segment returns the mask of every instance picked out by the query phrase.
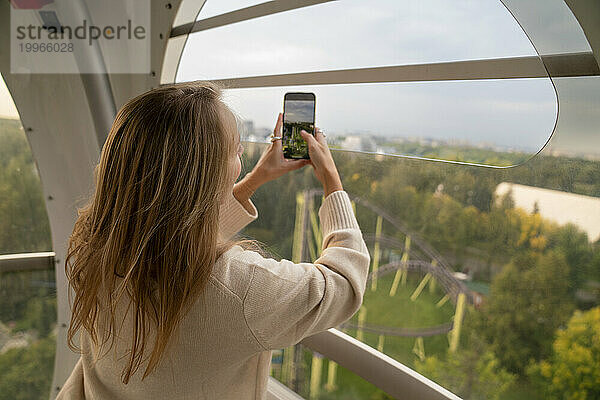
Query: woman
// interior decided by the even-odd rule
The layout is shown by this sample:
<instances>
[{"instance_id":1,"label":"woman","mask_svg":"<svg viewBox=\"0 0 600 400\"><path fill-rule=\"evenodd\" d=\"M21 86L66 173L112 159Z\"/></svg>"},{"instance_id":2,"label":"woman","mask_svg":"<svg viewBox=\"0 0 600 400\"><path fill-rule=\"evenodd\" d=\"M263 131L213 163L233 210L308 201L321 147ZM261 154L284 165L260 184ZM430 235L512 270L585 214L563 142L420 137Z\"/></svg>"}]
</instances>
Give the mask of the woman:
<instances>
[{"instance_id":1,"label":"woman","mask_svg":"<svg viewBox=\"0 0 600 400\"><path fill-rule=\"evenodd\" d=\"M317 129L316 138L304 132L311 160L284 160L281 146L282 114L278 117L273 140L252 171L235 184L241 170L241 146L235 117L222 100L221 88L207 81L160 86L133 99L120 109L102 151L100 162L95 171L96 189L88 205L79 210L79 216L70 239L65 268L74 296L67 343L82 354L57 399L265 399L272 350L294 345L307 336L334 327L350 318L361 306L371 259L322 132ZM250 197L260 185L309 163L324 188L325 198L318 212L323 234L322 253L314 263L270 259L247 247L249 241L234 241L231 237L259 215ZM74 342L79 331L79 346Z\"/></svg>"}]
</instances>

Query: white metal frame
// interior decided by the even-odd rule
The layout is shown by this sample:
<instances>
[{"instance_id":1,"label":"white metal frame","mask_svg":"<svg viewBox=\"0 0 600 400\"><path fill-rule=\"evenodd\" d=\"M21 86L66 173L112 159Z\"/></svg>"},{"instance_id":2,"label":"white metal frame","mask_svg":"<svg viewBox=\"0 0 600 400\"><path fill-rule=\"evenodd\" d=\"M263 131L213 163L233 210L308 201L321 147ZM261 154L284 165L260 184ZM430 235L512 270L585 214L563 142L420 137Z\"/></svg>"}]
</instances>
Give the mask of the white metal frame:
<instances>
[{"instance_id":1,"label":"white metal frame","mask_svg":"<svg viewBox=\"0 0 600 400\"><path fill-rule=\"evenodd\" d=\"M152 0L152 39L151 74L65 75L23 75L10 73L9 2L0 2L0 70L18 110L40 174L52 235L52 244L55 251L58 312L58 334L53 385L50 397L54 397L70 373L78 357L66 347L66 329L70 316L63 262L67 243L77 216L77 206L89 196L93 189L93 172L115 111L130 98L160 84L174 81L178 63L189 33L307 6L317 6L325 0L288 0L272 1L199 21L194 21L205 0L186 0L181 6L181 0ZM574 13L590 44L592 53L515 58L387 67L238 78L226 80L234 87L257 87L284 85L371 82L394 82L428 80L507 78L546 76L544 70L552 76L597 76L600 56L600 3L596 0L564 0ZM457 398L449 392L399 363L338 331L334 329L305 339L303 343L383 388L408 399ZM514 16L521 2L502 0ZM269 389L272 397L278 389Z\"/></svg>"}]
</instances>

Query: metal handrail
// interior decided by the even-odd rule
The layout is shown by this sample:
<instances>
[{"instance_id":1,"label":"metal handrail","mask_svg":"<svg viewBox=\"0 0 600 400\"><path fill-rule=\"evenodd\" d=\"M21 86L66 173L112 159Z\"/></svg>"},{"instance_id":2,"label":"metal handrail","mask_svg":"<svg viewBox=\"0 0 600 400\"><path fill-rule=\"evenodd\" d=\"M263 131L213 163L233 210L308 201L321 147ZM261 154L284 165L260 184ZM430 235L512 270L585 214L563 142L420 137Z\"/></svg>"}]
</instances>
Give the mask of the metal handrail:
<instances>
[{"instance_id":1,"label":"metal handrail","mask_svg":"<svg viewBox=\"0 0 600 400\"><path fill-rule=\"evenodd\" d=\"M267 393L266 400L304 400L304 398L295 392L273 377L269 375L267 385Z\"/></svg>"},{"instance_id":2,"label":"metal handrail","mask_svg":"<svg viewBox=\"0 0 600 400\"><path fill-rule=\"evenodd\" d=\"M37 252L33 253L24 253L0 255L0 273L46 270L52 270L55 266L55 252Z\"/></svg>"},{"instance_id":3,"label":"metal handrail","mask_svg":"<svg viewBox=\"0 0 600 400\"><path fill-rule=\"evenodd\" d=\"M398 398L432 400L445 399L460 399L459 397L397 361L362 342L334 328L327 330L303 339L301 343L310 349L319 353L351 371L390 395ZM55 265L55 252L38 252L36 253L27 253L0 255L0 273L17 272L54 269ZM270 377L268 389L268 399L293 400L301 398L293 395L291 390Z\"/></svg>"},{"instance_id":4,"label":"metal handrail","mask_svg":"<svg viewBox=\"0 0 600 400\"><path fill-rule=\"evenodd\" d=\"M334 328L330 328L326 331L313 335L302 340L301 343L312 350L317 352L341 365L395 398L427 400L450 399L456 400L460 398L446 389L406 366L360 341Z\"/></svg>"}]
</instances>

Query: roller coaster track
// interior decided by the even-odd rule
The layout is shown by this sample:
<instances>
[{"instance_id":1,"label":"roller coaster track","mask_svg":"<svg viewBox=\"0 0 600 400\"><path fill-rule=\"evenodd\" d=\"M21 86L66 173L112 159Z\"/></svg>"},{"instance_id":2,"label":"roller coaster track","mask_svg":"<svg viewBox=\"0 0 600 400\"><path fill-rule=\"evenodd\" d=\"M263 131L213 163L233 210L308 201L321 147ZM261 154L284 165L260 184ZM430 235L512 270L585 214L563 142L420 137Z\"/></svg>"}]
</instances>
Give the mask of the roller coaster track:
<instances>
[{"instance_id":1,"label":"roller coaster track","mask_svg":"<svg viewBox=\"0 0 600 400\"><path fill-rule=\"evenodd\" d=\"M454 270L448 261L442 256L424 240L385 210L360 197L348 193L350 199L356 204L369 209L393 226L397 230L406 237L410 237L412 245L410 251L410 260L390 262L379 266L376 272L378 278L400 269L425 274L430 274L441 286L451 302L456 303L459 294L464 293L468 302L473 302L473 297L469 289L451 274ZM415 337L427 337L450 333L454 327L453 321L434 326L419 328L394 327L365 324L360 325L349 320L339 325L339 329L349 328L386 336ZM382 234L363 233L363 239L368 243L378 243L388 248L404 253L406 249L404 240ZM323 196L323 190L315 188L304 191L305 206L303 211L307 213L307 207L312 207L314 196ZM308 230L308 218L304 218L304 233ZM373 280L374 270L368 274L367 283ZM308 240L305 235L302 240Z\"/></svg>"},{"instance_id":2,"label":"roller coaster track","mask_svg":"<svg viewBox=\"0 0 600 400\"><path fill-rule=\"evenodd\" d=\"M412 242L423 252L426 257L420 257L416 252L411 252L411 256L416 259L408 261L407 263L391 263L379 267L378 276L400 268L405 267L411 270L418 270L431 273L442 285L454 304L459 293L465 293L468 302L473 303L473 296L470 290L459 280L455 278L452 274L454 270L448 261L416 233L407 228L406 226L384 209L358 196L348 193L350 199L357 204L369 209L384 219L396 229L406 236L410 236ZM373 241L378 240L380 244L385 244L396 249L404 250L404 243L395 238L383 235L379 235L378 239L374 234L363 234L364 241ZM321 196L324 194L322 189L315 188L305 191L307 198L311 198L316 195ZM372 272L367 279L372 280ZM437 265L431 264L435 260Z\"/></svg>"}]
</instances>

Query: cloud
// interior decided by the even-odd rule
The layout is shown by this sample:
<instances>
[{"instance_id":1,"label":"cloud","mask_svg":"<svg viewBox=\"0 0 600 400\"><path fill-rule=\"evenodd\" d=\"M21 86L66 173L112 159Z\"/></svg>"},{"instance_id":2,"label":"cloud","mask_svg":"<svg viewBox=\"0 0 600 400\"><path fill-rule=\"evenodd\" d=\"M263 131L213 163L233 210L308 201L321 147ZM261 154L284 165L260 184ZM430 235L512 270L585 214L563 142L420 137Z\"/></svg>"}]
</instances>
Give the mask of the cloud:
<instances>
[{"instance_id":1,"label":"cloud","mask_svg":"<svg viewBox=\"0 0 600 400\"><path fill-rule=\"evenodd\" d=\"M366 3L362 0L346 0L316 5L197 33L190 36L180 65L177 80L211 79L377 66L535 55L535 50L518 24L500 1L493 0L467 1L428 0L416 1L379 0ZM283 94L288 91L314 92L316 96L316 125L330 132L350 133L359 131L391 136L422 136L446 139L465 139L474 143L483 142L526 148L540 148L550 135L556 116L556 98L549 79L496 80L304 86L231 90L226 93L227 102L245 118L254 120L255 126L272 128L278 112L282 110ZM215 13L231 10L223 8Z\"/></svg>"}]
</instances>

